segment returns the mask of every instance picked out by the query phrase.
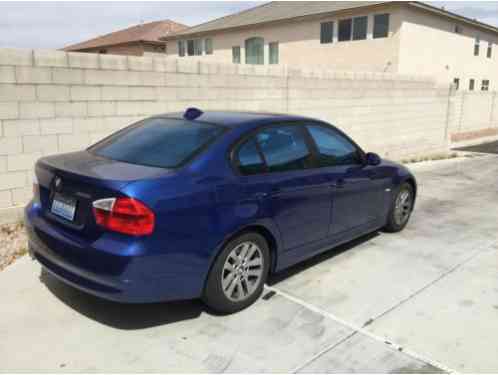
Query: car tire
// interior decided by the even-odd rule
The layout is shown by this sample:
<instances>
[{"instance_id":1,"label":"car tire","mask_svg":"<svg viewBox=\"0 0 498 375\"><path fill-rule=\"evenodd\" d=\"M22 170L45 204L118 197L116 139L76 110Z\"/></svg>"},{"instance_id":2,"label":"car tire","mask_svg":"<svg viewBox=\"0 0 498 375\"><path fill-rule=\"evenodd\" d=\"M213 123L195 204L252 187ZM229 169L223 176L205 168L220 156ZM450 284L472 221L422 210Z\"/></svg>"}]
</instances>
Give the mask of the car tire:
<instances>
[{"instance_id":1,"label":"car tire","mask_svg":"<svg viewBox=\"0 0 498 375\"><path fill-rule=\"evenodd\" d=\"M260 234L249 232L236 237L227 243L216 259L209 273L202 299L207 306L219 313L233 313L242 310L256 301L262 293L269 271L270 261L270 255L267 241Z\"/></svg>"},{"instance_id":2,"label":"car tire","mask_svg":"<svg viewBox=\"0 0 498 375\"><path fill-rule=\"evenodd\" d=\"M415 198L413 186L410 183L406 182L401 184L396 193L393 197L387 223L383 230L390 233L398 232L404 229L408 222L413 208L414 198Z\"/></svg>"}]
</instances>

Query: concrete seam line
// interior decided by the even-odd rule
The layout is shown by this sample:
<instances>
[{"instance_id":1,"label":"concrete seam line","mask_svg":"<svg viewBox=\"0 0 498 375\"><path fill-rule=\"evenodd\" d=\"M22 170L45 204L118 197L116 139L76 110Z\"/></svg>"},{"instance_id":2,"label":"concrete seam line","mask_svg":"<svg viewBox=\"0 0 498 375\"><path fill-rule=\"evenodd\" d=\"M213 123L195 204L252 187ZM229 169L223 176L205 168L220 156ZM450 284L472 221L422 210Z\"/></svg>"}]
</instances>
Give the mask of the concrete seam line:
<instances>
[{"instance_id":1,"label":"concrete seam line","mask_svg":"<svg viewBox=\"0 0 498 375\"><path fill-rule=\"evenodd\" d=\"M338 341L331 344L312 356L302 364L297 366L294 370L291 371L291 373L297 373L311 363L326 353L345 342L358 333L358 331L353 331Z\"/></svg>"},{"instance_id":2,"label":"concrete seam line","mask_svg":"<svg viewBox=\"0 0 498 375\"><path fill-rule=\"evenodd\" d=\"M390 340L372 333L365 329L352 323L346 321L325 310L304 301L292 295L270 286L265 285L265 288L278 294L314 312L326 317L355 331L374 340L382 343L419 361L427 363L448 373L457 373L456 371L437 361L428 358L402 346L397 344Z\"/></svg>"},{"instance_id":3,"label":"concrete seam line","mask_svg":"<svg viewBox=\"0 0 498 375\"><path fill-rule=\"evenodd\" d=\"M473 254L451 268L446 271L438 277L429 283L414 292L394 305L372 319L373 322L384 316L395 309L411 299L424 291L436 283L457 270L462 266L466 264L479 255L485 252L481 250L491 246L494 244L494 240L488 244L484 246L479 247Z\"/></svg>"}]
</instances>

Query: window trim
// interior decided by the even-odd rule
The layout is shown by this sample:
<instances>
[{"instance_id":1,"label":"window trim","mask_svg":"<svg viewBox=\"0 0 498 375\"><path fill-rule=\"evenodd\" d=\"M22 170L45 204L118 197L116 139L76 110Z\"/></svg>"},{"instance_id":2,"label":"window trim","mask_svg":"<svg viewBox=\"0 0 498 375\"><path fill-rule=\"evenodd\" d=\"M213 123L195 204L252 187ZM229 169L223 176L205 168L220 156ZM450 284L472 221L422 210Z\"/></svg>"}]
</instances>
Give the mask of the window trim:
<instances>
[{"instance_id":1,"label":"window trim","mask_svg":"<svg viewBox=\"0 0 498 375\"><path fill-rule=\"evenodd\" d=\"M204 49L204 54L207 55L212 55L214 51L213 44L213 39L209 37L203 39ZM207 48L208 44L208 40L209 41L210 47L210 49Z\"/></svg>"},{"instance_id":2,"label":"window trim","mask_svg":"<svg viewBox=\"0 0 498 375\"><path fill-rule=\"evenodd\" d=\"M257 36L253 36L255 37L246 38L244 41L244 47L245 57L244 61L245 65L265 65L265 40L263 37ZM249 63L248 60L249 56L248 51L248 43L252 43L250 42L261 42L262 46L262 59L261 63Z\"/></svg>"},{"instance_id":3,"label":"window trim","mask_svg":"<svg viewBox=\"0 0 498 375\"><path fill-rule=\"evenodd\" d=\"M271 123L258 126L246 133L242 135L237 139L228 147L227 156L227 160L233 172L237 176L247 178L272 175L277 174L293 173L307 171L317 170L325 168L344 168L344 165L336 166L320 166L318 162L318 147L305 125L320 126L334 131L343 137L355 147L362 161L358 166L366 166L366 153L357 143L341 130L333 125L320 120L294 119L295 120L283 121L279 120ZM302 169L287 171L273 172L269 172L267 164L258 142L256 144L261 157L265 165L266 172L257 174L246 175L241 173L239 167L238 152L241 145L254 136L260 131L270 127L277 127L279 126L300 126L304 136L306 144L311 154L312 160L312 167L306 169Z\"/></svg>"},{"instance_id":4,"label":"window trim","mask_svg":"<svg viewBox=\"0 0 498 375\"><path fill-rule=\"evenodd\" d=\"M356 16L352 18L352 30L351 41L355 41L368 40L368 29L369 19L368 15L365 15L361 16ZM365 37L363 38L355 39L355 20L357 19L364 19L366 20L365 27Z\"/></svg>"},{"instance_id":5,"label":"window trim","mask_svg":"<svg viewBox=\"0 0 498 375\"><path fill-rule=\"evenodd\" d=\"M280 63L280 57L279 59L280 51L280 45L279 41L271 41L273 42L268 42L268 55L269 53L268 60L268 65L279 65ZM271 56L272 58L271 50L272 52L272 46L276 46L276 62L272 62Z\"/></svg>"},{"instance_id":6,"label":"window trim","mask_svg":"<svg viewBox=\"0 0 498 375\"><path fill-rule=\"evenodd\" d=\"M353 21L354 17L350 17L350 18L339 19L338 21L337 36L337 42L349 42L353 40ZM345 22L343 21L350 21L350 32L349 39L345 39L341 40L340 37L341 33L340 30L341 22Z\"/></svg>"},{"instance_id":7,"label":"window trim","mask_svg":"<svg viewBox=\"0 0 498 375\"><path fill-rule=\"evenodd\" d=\"M335 21L331 20L333 21L328 21L320 22L320 44L333 44L334 42L334 35ZM328 24L331 26L331 30L330 41L325 41L325 39L323 33L323 29L326 24Z\"/></svg>"},{"instance_id":8,"label":"window trim","mask_svg":"<svg viewBox=\"0 0 498 375\"><path fill-rule=\"evenodd\" d=\"M390 38L391 26L391 13L375 13L377 14L373 14L372 36L371 38L374 39ZM375 36L375 27L376 23L375 22L375 18L378 16L384 16L387 15L388 22L387 25L387 34L384 36Z\"/></svg>"},{"instance_id":9,"label":"window trim","mask_svg":"<svg viewBox=\"0 0 498 375\"><path fill-rule=\"evenodd\" d=\"M242 50L240 45L236 45L238 46L232 46L232 63L235 64L241 64L242 61L241 54L242 56L241 51ZM235 61L235 57L234 52L236 49L238 52L238 61Z\"/></svg>"},{"instance_id":10,"label":"window trim","mask_svg":"<svg viewBox=\"0 0 498 375\"><path fill-rule=\"evenodd\" d=\"M476 80L474 78L470 78L469 81L469 91L475 91L475 86Z\"/></svg>"}]
</instances>

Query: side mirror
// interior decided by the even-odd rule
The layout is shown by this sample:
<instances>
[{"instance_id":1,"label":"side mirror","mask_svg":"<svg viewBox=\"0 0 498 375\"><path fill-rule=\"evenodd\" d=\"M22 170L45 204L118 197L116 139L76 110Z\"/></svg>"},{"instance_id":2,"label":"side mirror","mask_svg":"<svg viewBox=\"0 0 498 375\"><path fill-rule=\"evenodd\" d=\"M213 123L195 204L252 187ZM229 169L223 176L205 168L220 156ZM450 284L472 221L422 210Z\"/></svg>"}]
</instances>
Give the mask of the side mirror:
<instances>
[{"instance_id":1,"label":"side mirror","mask_svg":"<svg viewBox=\"0 0 498 375\"><path fill-rule=\"evenodd\" d=\"M366 163L368 165L370 165L375 166L380 164L381 163L381 159L379 155L375 153L370 152L365 155Z\"/></svg>"}]
</instances>

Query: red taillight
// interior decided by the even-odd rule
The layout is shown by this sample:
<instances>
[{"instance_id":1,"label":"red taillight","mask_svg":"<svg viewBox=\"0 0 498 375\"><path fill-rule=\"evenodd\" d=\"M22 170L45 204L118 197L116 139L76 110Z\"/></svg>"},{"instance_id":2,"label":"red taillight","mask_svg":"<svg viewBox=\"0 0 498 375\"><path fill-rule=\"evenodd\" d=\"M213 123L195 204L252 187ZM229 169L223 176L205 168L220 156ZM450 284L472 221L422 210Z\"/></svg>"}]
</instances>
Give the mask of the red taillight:
<instances>
[{"instance_id":1,"label":"red taillight","mask_svg":"<svg viewBox=\"0 0 498 375\"><path fill-rule=\"evenodd\" d=\"M97 224L109 230L135 236L142 236L149 235L153 232L155 224L155 215L150 209L141 202L132 198L110 198L103 199L93 202L93 210Z\"/></svg>"}]
</instances>

